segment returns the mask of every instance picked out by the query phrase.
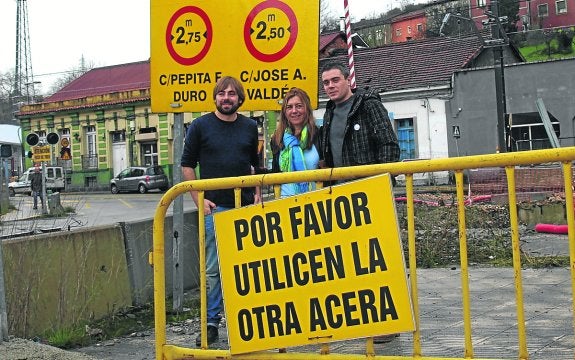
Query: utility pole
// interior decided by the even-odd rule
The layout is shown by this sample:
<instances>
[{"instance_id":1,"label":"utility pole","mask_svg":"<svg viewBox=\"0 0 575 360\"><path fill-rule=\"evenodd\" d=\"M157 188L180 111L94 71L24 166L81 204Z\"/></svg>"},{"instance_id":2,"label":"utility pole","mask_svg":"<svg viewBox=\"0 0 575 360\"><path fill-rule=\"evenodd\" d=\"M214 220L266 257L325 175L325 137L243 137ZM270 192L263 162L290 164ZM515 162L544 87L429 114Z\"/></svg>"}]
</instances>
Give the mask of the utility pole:
<instances>
[{"instance_id":1,"label":"utility pole","mask_svg":"<svg viewBox=\"0 0 575 360\"><path fill-rule=\"evenodd\" d=\"M0 240L0 344L4 341L8 340L7 310L6 305L6 294L4 280L3 251L2 253L2 240ZM3 178L8 176L7 172L7 168L5 165L5 160L2 156L0 159L1 160L2 168L0 172L0 198L5 195L5 199L0 199L0 201L5 202L9 205L8 192L7 179Z\"/></svg>"},{"instance_id":2,"label":"utility pole","mask_svg":"<svg viewBox=\"0 0 575 360\"><path fill-rule=\"evenodd\" d=\"M493 41L495 46L493 47L494 63L495 85L496 94L497 124L497 152L508 152L506 140L506 99L505 92L504 69L504 56L503 51L506 44L505 37L500 37L503 32L499 18L499 7L498 0L491 0L491 14L487 14L495 20L492 24L491 28Z\"/></svg>"}]
</instances>

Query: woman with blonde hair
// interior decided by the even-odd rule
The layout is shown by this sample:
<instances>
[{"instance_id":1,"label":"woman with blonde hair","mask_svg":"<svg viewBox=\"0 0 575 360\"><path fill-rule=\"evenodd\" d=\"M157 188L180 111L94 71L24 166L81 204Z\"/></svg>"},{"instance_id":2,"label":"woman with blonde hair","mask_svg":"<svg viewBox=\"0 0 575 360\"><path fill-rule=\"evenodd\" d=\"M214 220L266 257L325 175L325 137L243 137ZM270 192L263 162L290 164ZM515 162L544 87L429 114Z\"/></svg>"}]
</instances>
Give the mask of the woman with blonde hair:
<instances>
[{"instance_id":1,"label":"woman with blonde hair","mask_svg":"<svg viewBox=\"0 0 575 360\"><path fill-rule=\"evenodd\" d=\"M288 172L317 169L319 161L318 129L315 123L310 98L304 90L297 88L293 88L288 91L283 100L278 126L271 139L270 144L273 153L272 172ZM315 182L305 182L301 183L281 184L281 197L291 196L315 189Z\"/></svg>"}]
</instances>

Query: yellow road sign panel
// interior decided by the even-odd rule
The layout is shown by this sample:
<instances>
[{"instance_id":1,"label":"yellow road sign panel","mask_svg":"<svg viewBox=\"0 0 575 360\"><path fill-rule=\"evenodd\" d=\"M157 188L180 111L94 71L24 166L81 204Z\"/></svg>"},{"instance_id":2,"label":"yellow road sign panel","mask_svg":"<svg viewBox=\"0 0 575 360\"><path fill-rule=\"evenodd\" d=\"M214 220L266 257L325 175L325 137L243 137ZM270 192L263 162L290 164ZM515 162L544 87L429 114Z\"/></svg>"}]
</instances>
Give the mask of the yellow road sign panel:
<instances>
[{"instance_id":1,"label":"yellow road sign panel","mask_svg":"<svg viewBox=\"0 0 575 360\"><path fill-rule=\"evenodd\" d=\"M185 0L169 1L151 0L151 94L152 112L185 112L214 110L212 91L217 80L222 76L231 75L241 80L246 90L246 100L241 110L278 110L282 106L279 102L291 87L300 87L307 91L312 101L312 106L317 107L319 16L319 0L303 1L260 0L232 1L194 1L192 6Z\"/></svg>"},{"instance_id":2,"label":"yellow road sign panel","mask_svg":"<svg viewBox=\"0 0 575 360\"><path fill-rule=\"evenodd\" d=\"M381 335L415 330L402 247L390 179L388 175L382 175L283 199L215 214L214 217L231 354Z\"/></svg>"},{"instance_id":3,"label":"yellow road sign panel","mask_svg":"<svg viewBox=\"0 0 575 360\"><path fill-rule=\"evenodd\" d=\"M32 150L33 154L32 158L34 162L48 162L51 160L50 145L47 145L43 146L36 146L32 147Z\"/></svg>"}]
</instances>

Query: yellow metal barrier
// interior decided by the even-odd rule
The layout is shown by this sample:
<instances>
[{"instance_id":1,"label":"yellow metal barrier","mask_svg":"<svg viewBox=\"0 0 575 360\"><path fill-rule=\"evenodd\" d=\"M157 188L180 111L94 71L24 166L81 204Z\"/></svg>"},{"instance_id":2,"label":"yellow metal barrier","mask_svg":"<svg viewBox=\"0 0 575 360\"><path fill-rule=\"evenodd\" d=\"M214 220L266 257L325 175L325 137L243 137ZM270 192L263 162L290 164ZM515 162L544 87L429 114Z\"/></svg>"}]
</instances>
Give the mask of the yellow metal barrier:
<instances>
[{"instance_id":1,"label":"yellow metal barrier","mask_svg":"<svg viewBox=\"0 0 575 360\"><path fill-rule=\"evenodd\" d=\"M150 263L154 269L154 286L156 359L252 359L256 360L311 359L350 359L426 359L430 360L475 358L472 343L469 278L464 198L463 170L492 167L504 167L506 171L512 243L518 344L518 359L528 359L521 265L515 183L515 166L557 162L562 163L566 201L570 261L571 303L570 315L575 328L573 293L575 289L575 232L572 178L572 163L575 159L575 147L565 148L524 152L437 159L344 168L314 170L283 174L256 175L233 178L189 181L178 184L167 191L160 201L154 217L153 251L150 255ZM279 184L308 181L320 182L377 175L387 173L394 175L406 174L406 182L409 267L411 295L416 330L413 334L413 356L375 356L373 339L367 338L365 352L360 354L332 354L328 344L322 345L319 353L287 352L283 348L278 352L259 352L232 356L228 350L207 350L206 332L202 330L202 349L191 349L167 344L166 335L164 221L168 208L176 197L192 190L199 191L199 203L203 205L204 191L219 189L235 189L237 207L241 188L268 185L273 185L276 197L279 193ZM462 295L464 340L463 357L427 357L422 354L416 264L415 222L414 215L414 191L413 174L442 171L455 171L457 201L458 225L460 245L461 286ZM201 328L205 330L207 313L205 301L206 289L204 217L199 215L200 292L201 300ZM198 210L199 214L204 214L202 205Z\"/></svg>"}]
</instances>

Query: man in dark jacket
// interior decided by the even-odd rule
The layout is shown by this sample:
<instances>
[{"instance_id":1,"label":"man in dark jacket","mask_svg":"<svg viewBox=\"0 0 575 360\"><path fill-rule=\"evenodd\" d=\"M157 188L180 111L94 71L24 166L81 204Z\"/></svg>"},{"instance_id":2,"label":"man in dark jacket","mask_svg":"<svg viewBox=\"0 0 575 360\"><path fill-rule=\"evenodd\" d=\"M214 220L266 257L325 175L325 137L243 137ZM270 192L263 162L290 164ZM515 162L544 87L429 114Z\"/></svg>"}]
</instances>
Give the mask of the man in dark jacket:
<instances>
[{"instance_id":1,"label":"man in dark jacket","mask_svg":"<svg viewBox=\"0 0 575 360\"><path fill-rule=\"evenodd\" d=\"M346 66L338 63L328 63L322 70L322 81L324 90L330 99L326 106L321 134L321 152L320 156L324 161L325 167L337 167L395 162L399 160L400 152L398 141L387 112L378 93L358 90L354 93L350 87L349 71Z\"/></svg>"},{"instance_id":2,"label":"man in dark jacket","mask_svg":"<svg viewBox=\"0 0 575 360\"><path fill-rule=\"evenodd\" d=\"M357 91L353 92L350 83L348 67L338 63L329 63L322 68L322 81L324 90L330 99L327 104L320 136L320 144L321 150L320 157L323 161L322 167L341 167L385 163L398 161L400 157L400 150L397 138L386 110L381 101L379 94L372 92ZM375 343L384 343L392 340L400 334L391 334L372 338Z\"/></svg>"},{"instance_id":3,"label":"man in dark jacket","mask_svg":"<svg viewBox=\"0 0 575 360\"><path fill-rule=\"evenodd\" d=\"M29 176L30 184L33 197L33 209L37 209L37 199L39 196L43 207L42 184L42 174L39 167L37 165Z\"/></svg>"}]
</instances>

